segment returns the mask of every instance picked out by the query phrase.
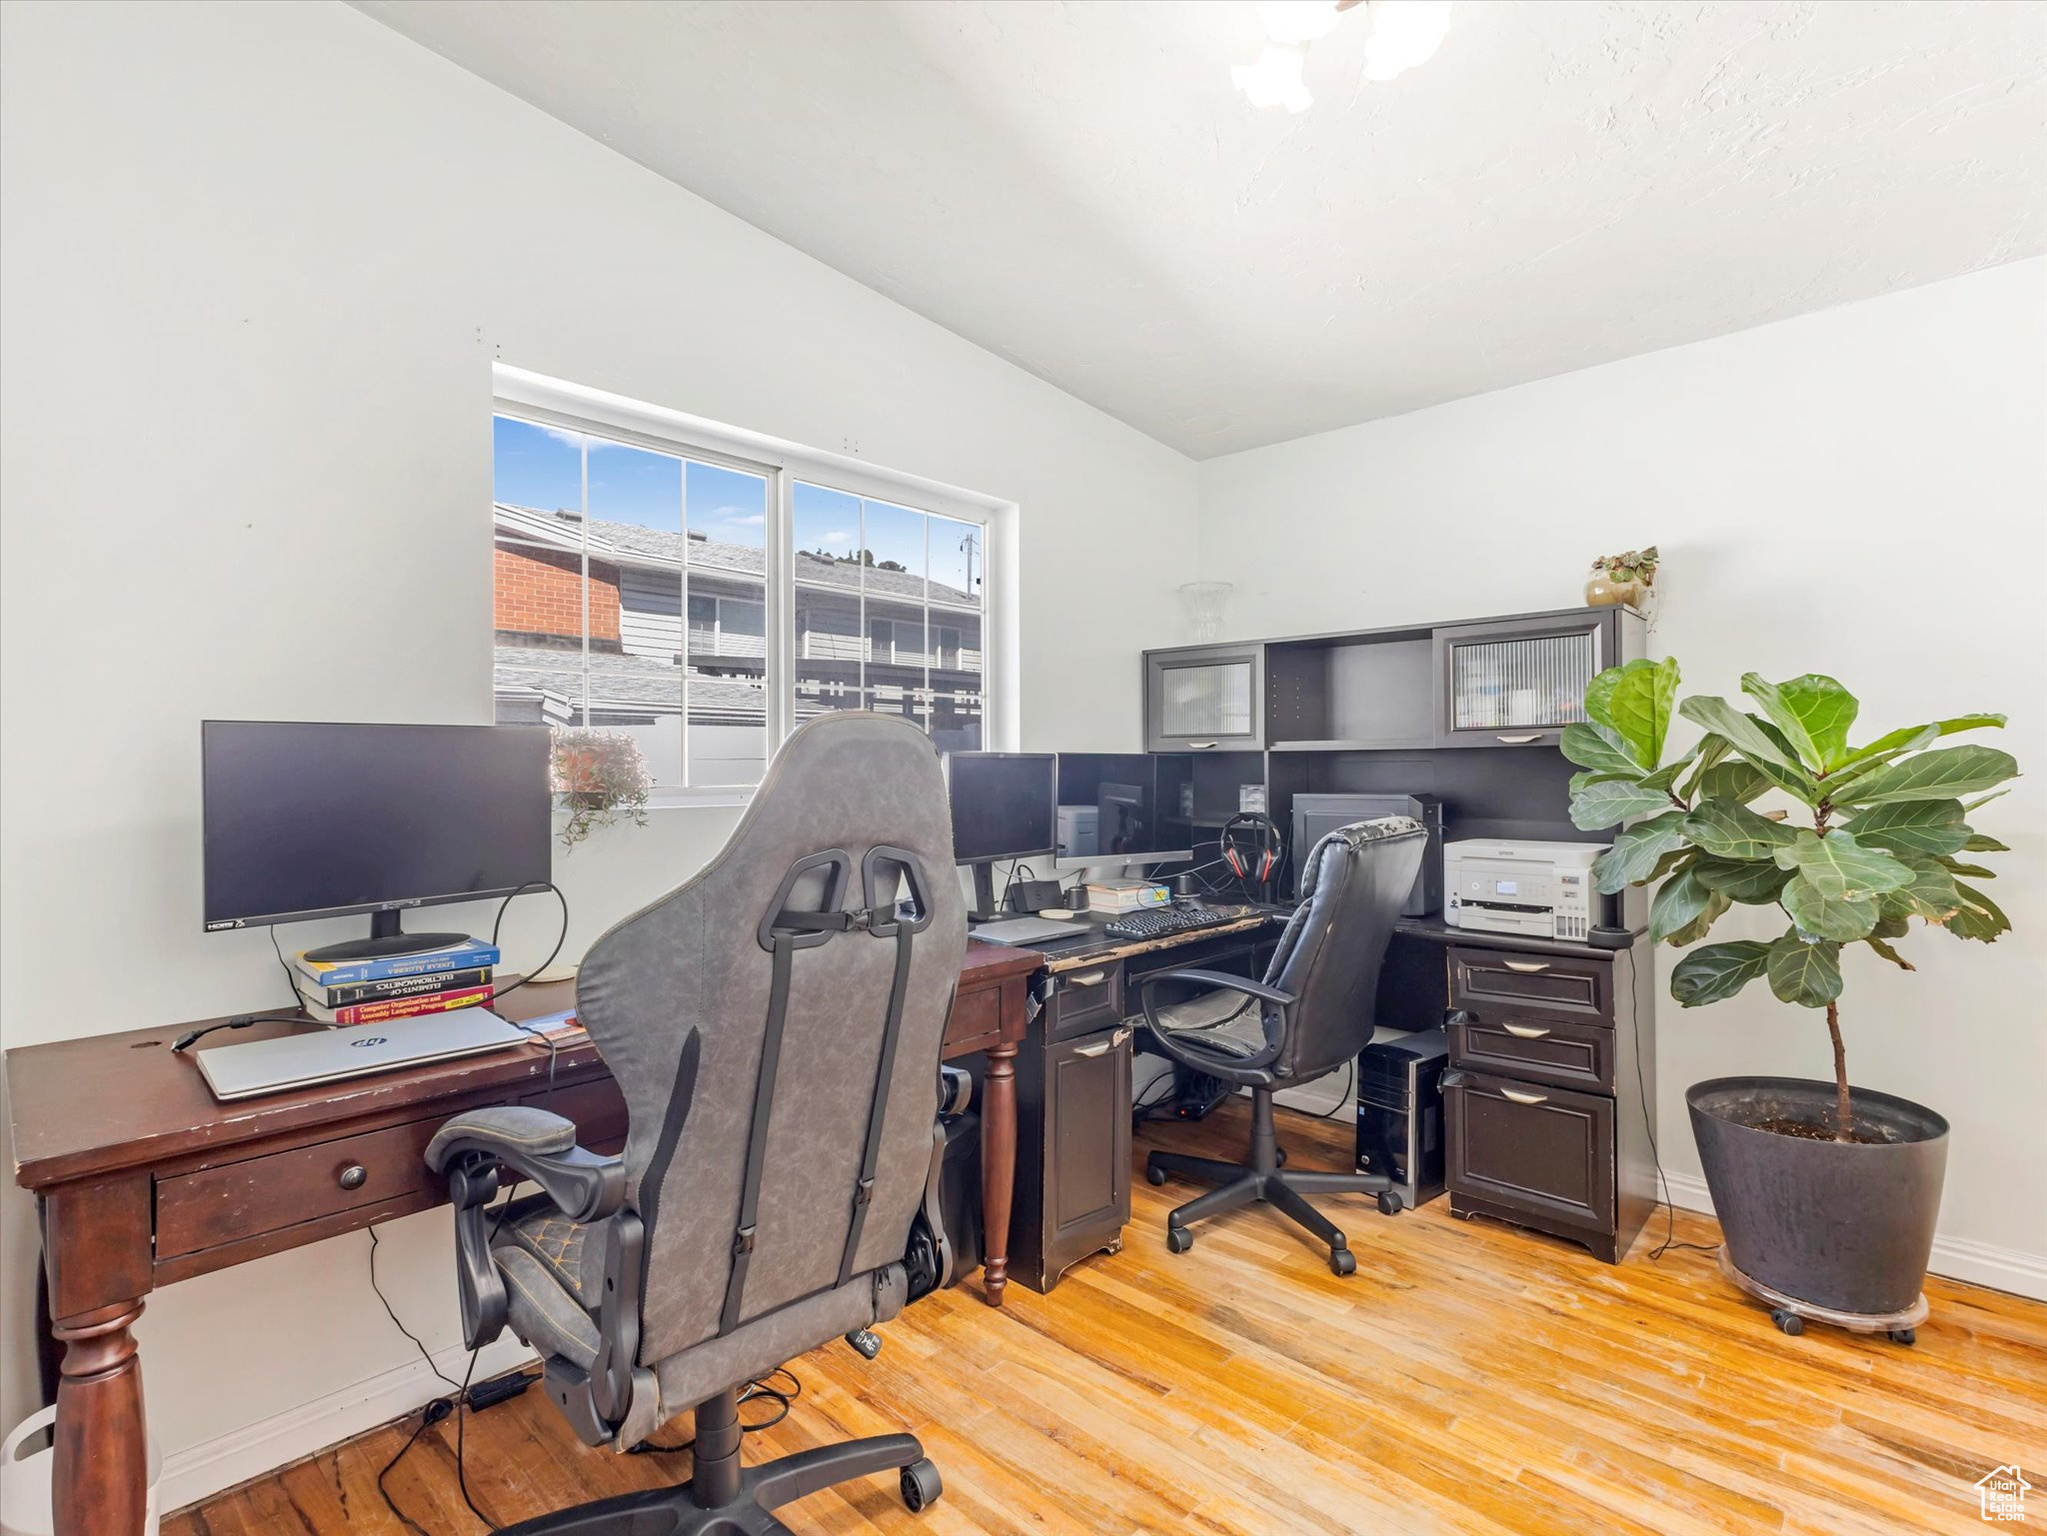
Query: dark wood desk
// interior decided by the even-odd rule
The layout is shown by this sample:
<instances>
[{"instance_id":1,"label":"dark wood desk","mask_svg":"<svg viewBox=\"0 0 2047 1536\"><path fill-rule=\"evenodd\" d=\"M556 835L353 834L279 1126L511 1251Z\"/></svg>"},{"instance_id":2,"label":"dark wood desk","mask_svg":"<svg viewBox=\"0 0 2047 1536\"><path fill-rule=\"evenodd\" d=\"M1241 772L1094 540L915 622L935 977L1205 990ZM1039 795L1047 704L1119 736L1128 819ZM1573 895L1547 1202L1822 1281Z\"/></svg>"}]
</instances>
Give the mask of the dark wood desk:
<instances>
[{"instance_id":1,"label":"dark wood desk","mask_svg":"<svg viewBox=\"0 0 2047 1536\"><path fill-rule=\"evenodd\" d=\"M228 1104L216 1103L193 1066L170 1055L180 1025L18 1048L8 1053L17 1183L38 1194L54 1336L63 1344L55 1440L56 1536L137 1536L142 1531L146 1443L139 1360L131 1330L153 1288L443 1204L445 1187L425 1169L423 1150L440 1122L467 1108L517 1102L539 1105L547 1091L548 1053L537 1045ZM985 1053L983 1107L984 1299L999 1306L1005 1285L1016 1144L1015 1056L1024 1033L1029 978L1045 961L1034 952L970 944L944 1042L946 1059ZM582 1126L586 1144L610 1150L622 1145L626 1126L623 1100L593 1045L582 1040L561 1048L552 1105ZM571 984L523 988L504 999L502 1012L524 1020L572 1005ZM286 1026L258 1025L238 1038L285 1032Z\"/></svg>"}]
</instances>

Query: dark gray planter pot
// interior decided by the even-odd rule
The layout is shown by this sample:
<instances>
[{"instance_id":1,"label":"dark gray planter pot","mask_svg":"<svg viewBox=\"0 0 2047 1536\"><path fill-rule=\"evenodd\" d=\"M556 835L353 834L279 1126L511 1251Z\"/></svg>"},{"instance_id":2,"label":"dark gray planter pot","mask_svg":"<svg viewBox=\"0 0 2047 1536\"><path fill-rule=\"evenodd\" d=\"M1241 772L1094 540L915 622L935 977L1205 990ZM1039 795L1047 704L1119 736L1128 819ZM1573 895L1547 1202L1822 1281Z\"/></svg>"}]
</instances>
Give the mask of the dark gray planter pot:
<instances>
[{"instance_id":1,"label":"dark gray planter pot","mask_svg":"<svg viewBox=\"0 0 2047 1536\"><path fill-rule=\"evenodd\" d=\"M1754 1128L1768 1118L1830 1125L1835 1091L1833 1083L1774 1077L1732 1077L1704 1081L1688 1090L1687 1101L1698 1150L1731 1262L1747 1277L1787 1296L1845 1313L1877 1315L1904 1311L1918 1301L1928 1262L1943 1185L1949 1125L1940 1115L1907 1100L1862 1088L1851 1091L1855 1124L1887 1136L1879 1145L1812 1140Z\"/></svg>"}]
</instances>

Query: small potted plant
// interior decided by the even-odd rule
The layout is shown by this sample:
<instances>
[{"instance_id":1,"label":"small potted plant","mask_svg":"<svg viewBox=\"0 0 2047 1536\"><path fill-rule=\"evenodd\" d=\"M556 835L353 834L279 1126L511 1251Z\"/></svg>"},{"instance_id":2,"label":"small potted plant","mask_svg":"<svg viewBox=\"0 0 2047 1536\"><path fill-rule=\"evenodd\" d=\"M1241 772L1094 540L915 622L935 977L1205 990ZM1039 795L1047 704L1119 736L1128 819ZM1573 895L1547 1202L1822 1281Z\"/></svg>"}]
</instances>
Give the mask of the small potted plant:
<instances>
[{"instance_id":1,"label":"small potted plant","mask_svg":"<svg viewBox=\"0 0 2047 1536\"><path fill-rule=\"evenodd\" d=\"M1585 588L1585 602L1592 606L1625 604L1646 612L1653 591L1659 560L1658 549L1653 546L1595 559L1591 566L1592 574Z\"/></svg>"},{"instance_id":2,"label":"small potted plant","mask_svg":"<svg viewBox=\"0 0 2047 1536\"><path fill-rule=\"evenodd\" d=\"M1851 747L1858 700L1832 678L1812 674L1773 684L1750 672L1741 681L1758 714L1713 696L1677 700L1678 664L1638 660L1595 676L1584 699L1589 721L1567 727L1560 747L1584 771L1572 778L1571 818L1585 830L1629 823L1593 868L1604 894L1661 881L1650 908L1651 941L1693 947L1671 969L1670 994L1685 1009L1722 1001L1761 980L1781 1002L1824 1013L1833 1051L1832 1083L1771 1076L1721 1078L1693 1086L1686 1097L1705 1177L1724 1233L1723 1266L1738 1285L1770 1302L1779 1325L1794 1333L1807 1315L1910 1340L1939 1207L1949 1125L1937 1112L1897 1096L1851 1087L1840 1021L1843 951L1858 944L1903 972L1915 969L1901 946L1917 925L1966 940L1995 941L2011 925L1977 883L1993 873L1975 860L2007 848L1968 821L2019 769L2010 754L1981 745L1939 746L1947 735L2004 724L2002 714L1972 714L1891 731ZM1679 714L1706 733L1688 752L1664 763L1666 729ZM1740 908L1752 937L1700 945L1716 922Z\"/></svg>"},{"instance_id":3,"label":"small potted plant","mask_svg":"<svg viewBox=\"0 0 2047 1536\"><path fill-rule=\"evenodd\" d=\"M564 847L570 850L596 829L629 819L637 826L646 826L646 807L652 780L637 742L627 733L586 728L558 728L553 732L552 785L568 812L561 834Z\"/></svg>"}]
</instances>

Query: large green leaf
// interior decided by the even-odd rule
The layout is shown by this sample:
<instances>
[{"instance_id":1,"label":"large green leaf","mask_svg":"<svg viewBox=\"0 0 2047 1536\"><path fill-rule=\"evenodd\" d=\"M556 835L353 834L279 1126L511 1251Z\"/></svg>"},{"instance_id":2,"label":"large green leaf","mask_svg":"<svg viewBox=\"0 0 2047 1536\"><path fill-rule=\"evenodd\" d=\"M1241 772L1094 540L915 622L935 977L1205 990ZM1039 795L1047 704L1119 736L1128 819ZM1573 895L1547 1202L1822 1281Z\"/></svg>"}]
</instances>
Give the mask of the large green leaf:
<instances>
[{"instance_id":1,"label":"large green leaf","mask_svg":"<svg viewBox=\"0 0 2047 1536\"><path fill-rule=\"evenodd\" d=\"M1859 709L1858 700L1833 678L1810 673L1780 684L1771 684L1752 671L1742 677L1742 690L1758 701L1808 769L1821 772L1847 760L1847 733Z\"/></svg>"},{"instance_id":2,"label":"large green leaf","mask_svg":"<svg viewBox=\"0 0 2047 1536\"><path fill-rule=\"evenodd\" d=\"M1882 849L1863 847L1849 831L1835 829L1823 837L1809 831L1800 831L1793 842L1774 851L1774 860L1781 868L1794 869L1824 895L1838 899L1863 900L1910 884L1913 869Z\"/></svg>"},{"instance_id":3,"label":"large green leaf","mask_svg":"<svg viewBox=\"0 0 2047 1536\"><path fill-rule=\"evenodd\" d=\"M1683 834L1706 854L1719 858L1744 860L1771 857L1776 849L1793 844L1799 834L1793 828L1759 814L1731 800L1712 798L1701 801L1684 820Z\"/></svg>"},{"instance_id":4,"label":"large green leaf","mask_svg":"<svg viewBox=\"0 0 2047 1536\"><path fill-rule=\"evenodd\" d=\"M1842 989L1838 942L1822 939L1807 943L1794 928L1768 947L1767 974L1772 991L1782 1001L1810 1008L1821 1008L1838 998Z\"/></svg>"},{"instance_id":5,"label":"large green leaf","mask_svg":"<svg viewBox=\"0 0 2047 1536\"><path fill-rule=\"evenodd\" d=\"M1996 838L1983 833L1972 833L1958 851L1975 853L2010 851L2009 846Z\"/></svg>"},{"instance_id":6,"label":"large green leaf","mask_svg":"<svg viewBox=\"0 0 2047 1536\"><path fill-rule=\"evenodd\" d=\"M1796 752L1774 727L1731 706L1726 700L1712 696L1696 696L1683 700L1679 713L1727 740L1733 748L1781 786L1810 800L1814 793L1811 778L1799 760Z\"/></svg>"},{"instance_id":7,"label":"large green leaf","mask_svg":"<svg viewBox=\"0 0 2047 1536\"><path fill-rule=\"evenodd\" d=\"M2003 727L2006 723L2006 715L1995 713L1976 713L1937 722L1927 725L1901 728L1890 732L1863 747L1850 750L1847 760L1852 762L1912 744L1923 736L1928 741L1957 732L1988 727Z\"/></svg>"},{"instance_id":8,"label":"large green leaf","mask_svg":"<svg viewBox=\"0 0 2047 1536\"><path fill-rule=\"evenodd\" d=\"M1862 844L1901 854L1911 852L1943 856L1957 852L1969 841L1970 833L1960 801L1955 799L1890 801L1873 806L1855 818L1844 827Z\"/></svg>"},{"instance_id":9,"label":"large green leaf","mask_svg":"<svg viewBox=\"0 0 2047 1536\"><path fill-rule=\"evenodd\" d=\"M1717 903L1721 911L1725 910L1727 898L1699 882L1695 865L1665 881L1658 889L1651 905L1649 931L1652 943L1658 943L1689 927Z\"/></svg>"},{"instance_id":10,"label":"large green leaf","mask_svg":"<svg viewBox=\"0 0 2047 1536\"><path fill-rule=\"evenodd\" d=\"M1801 936L1845 942L1862 939L1871 933L1879 920L1879 904L1876 896L1854 899L1827 895L1802 875L1791 880L1783 891L1783 903Z\"/></svg>"},{"instance_id":11,"label":"large green leaf","mask_svg":"<svg viewBox=\"0 0 2047 1536\"><path fill-rule=\"evenodd\" d=\"M1778 868L1772 859L1732 860L1702 855L1693 866L1699 880L1709 888L1723 893L1733 901L1745 904L1768 905L1777 901L1782 890L1793 877L1792 872Z\"/></svg>"},{"instance_id":12,"label":"large green leaf","mask_svg":"<svg viewBox=\"0 0 2047 1536\"><path fill-rule=\"evenodd\" d=\"M1715 891L1709 893L1707 905L1690 923L1670 933L1665 941L1674 947L1686 947L1697 943L1705 938L1719 918L1729 910L1731 903L1724 894Z\"/></svg>"},{"instance_id":13,"label":"large green leaf","mask_svg":"<svg viewBox=\"0 0 2047 1536\"><path fill-rule=\"evenodd\" d=\"M1634 781L1616 775L1602 778L1574 791L1570 804L1570 818L1580 829L1595 830L1617 825L1629 819L1648 815L1673 808L1668 793L1645 788Z\"/></svg>"},{"instance_id":14,"label":"large green leaf","mask_svg":"<svg viewBox=\"0 0 2047 1536\"><path fill-rule=\"evenodd\" d=\"M1655 769L1660 762L1679 681L1679 668L1674 660L1653 661L1643 658L1598 673L1587 686L1583 705L1591 720L1609 727L1621 740L1641 769Z\"/></svg>"},{"instance_id":15,"label":"large green leaf","mask_svg":"<svg viewBox=\"0 0 2047 1536\"><path fill-rule=\"evenodd\" d=\"M1559 744L1563 755L1573 763L1596 772L1640 776L1643 767L1635 761L1619 738L1607 727L1587 722L1574 722L1563 729Z\"/></svg>"},{"instance_id":16,"label":"large green leaf","mask_svg":"<svg viewBox=\"0 0 2047 1536\"><path fill-rule=\"evenodd\" d=\"M1695 763L1690 779L1679 791L1680 797L1689 800L1695 790L1699 789L1710 772L1725 759L1731 748L1725 739L1716 734L1708 733L1702 737L1690 755ZM1739 795L1728 798L1744 798Z\"/></svg>"},{"instance_id":17,"label":"large green leaf","mask_svg":"<svg viewBox=\"0 0 2047 1536\"><path fill-rule=\"evenodd\" d=\"M1658 864L1667 854L1684 851L1684 812L1672 810L1627 829L1618 835L1609 849L1596 860L1592 871L1602 893L1610 895L1618 893L1630 885L1642 883L1653 877Z\"/></svg>"},{"instance_id":18,"label":"large green leaf","mask_svg":"<svg viewBox=\"0 0 2047 1536\"><path fill-rule=\"evenodd\" d=\"M1901 858L1911 872L1911 881L1905 885L1883 894L1880 900L1880 910L1886 918L1906 918L1918 916L1933 922L1945 922L1959 907L1961 899L1951 872L1935 859L1927 855L1907 854Z\"/></svg>"},{"instance_id":19,"label":"large green leaf","mask_svg":"<svg viewBox=\"0 0 2047 1536\"><path fill-rule=\"evenodd\" d=\"M1992 942L2001 934L2010 930L2010 920L1987 895L1973 887L1957 882L1955 886L1962 903L1945 924L1950 931L1963 938Z\"/></svg>"},{"instance_id":20,"label":"large green leaf","mask_svg":"<svg viewBox=\"0 0 2047 1536\"><path fill-rule=\"evenodd\" d=\"M1771 786L1772 780L1746 759L1735 758L1711 767L1700 777L1697 787L1701 799L1718 798L1744 804L1753 800Z\"/></svg>"},{"instance_id":21,"label":"large green leaf","mask_svg":"<svg viewBox=\"0 0 2047 1536\"><path fill-rule=\"evenodd\" d=\"M1829 796L1844 804L1869 805L1895 801L1938 799L1958 796L1992 788L2019 773L2016 761L2009 753L1975 744L1924 752L1890 763L1837 793L1829 785Z\"/></svg>"},{"instance_id":22,"label":"large green leaf","mask_svg":"<svg viewBox=\"0 0 2047 1536\"><path fill-rule=\"evenodd\" d=\"M1670 995L1682 1006L1687 1008L1714 1003L1735 995L1750 981L1765 973L1771 945L1757 941L1743 940L1703 946L1686 953L1671 970Z\"/></svg>"}]
</instances>

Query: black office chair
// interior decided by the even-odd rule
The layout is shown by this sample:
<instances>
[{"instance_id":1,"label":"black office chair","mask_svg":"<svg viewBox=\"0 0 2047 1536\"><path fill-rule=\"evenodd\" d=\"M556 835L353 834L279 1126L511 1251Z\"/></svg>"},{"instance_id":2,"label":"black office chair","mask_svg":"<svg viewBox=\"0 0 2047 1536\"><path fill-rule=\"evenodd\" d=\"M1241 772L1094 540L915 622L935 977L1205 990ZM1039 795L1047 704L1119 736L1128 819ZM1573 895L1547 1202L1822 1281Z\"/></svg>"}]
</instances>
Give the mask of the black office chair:
<instances>
[{"instance_id":1,"label":"black office chair","mask_svg":"<svg viewBox=\"0 0 2047 1536\"><path fill-rule=\"evenodd\" d=\"M447 1175L456 1211L459 1291L468 1344L480 1348L508 1326L542 1355L548 1392L586 1443L627 1451L684 1409L694 1409L694 1475L687 1485L616 1497L518 1524L516 1536L759 1536L788 1530L768 1510L848 1479L899 1469L904 1500L914 1511L939 1495L939 1475L910 1434L831 1444L742 1470L737 1398L743 1384L839 1335L871 1356L872 1328L951 1275L940 1215L939 1053L967 937L940 761L927 738L903 720L843 712L815 719L790 736L723 851L693 879L611 929L588 952L577 983L578 1013L622 1089L630 1115L624 1155L604 1159L578 1147L572 1122L534 1108L491 1108L450 1119L427 1149L430 1166ZM542 1192L493 1211L501 1164Z\"/></svg>"},{"instance_id":2,"label":"black office chair","mask_svg":"<svg viewBox=\"0 0 2047 1536\"><path fill-rule=\"evenodd\" d=\"M1356 1267L1344 1233L1303 1198L1308 1193L1377 1193L1380 1212L1396 1215L1402 1202L1385 1175L1285 1171L1274 1128L1274 1089L1309 1082L1356 1058L1372 1036L1377 979L1394 927L1418 873L1427 839L1420 822L1397 816L1356 823L1333 831L1317 843L1304 863L1302 903L1291 918L1262 982L1204 970L1168 970L1143 977L1137 985L1144 1014L1159 1048L1179 1063L1253 1091L1251 1162L1247 1165L1161 1152L1149 1154L1146 1177L1156 1187L1172 1173L1221 1183L1219 1187L1173 1211L1168 1217L1167 1246L1178 1254L1192 1247L1191 1222L1262 1200L1328 1244L1333 1272L1348 1276ZM1199 985L1208 990L1171 1006L1157 1006L1153 990L1168 982Z\"/></svg>"}]
</instances>

